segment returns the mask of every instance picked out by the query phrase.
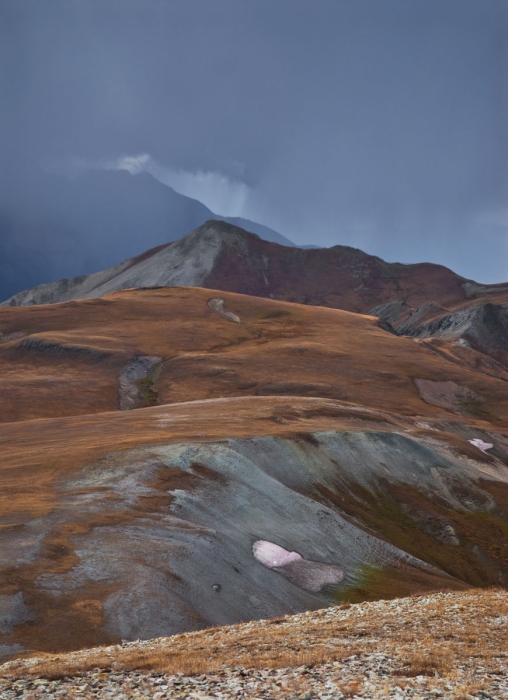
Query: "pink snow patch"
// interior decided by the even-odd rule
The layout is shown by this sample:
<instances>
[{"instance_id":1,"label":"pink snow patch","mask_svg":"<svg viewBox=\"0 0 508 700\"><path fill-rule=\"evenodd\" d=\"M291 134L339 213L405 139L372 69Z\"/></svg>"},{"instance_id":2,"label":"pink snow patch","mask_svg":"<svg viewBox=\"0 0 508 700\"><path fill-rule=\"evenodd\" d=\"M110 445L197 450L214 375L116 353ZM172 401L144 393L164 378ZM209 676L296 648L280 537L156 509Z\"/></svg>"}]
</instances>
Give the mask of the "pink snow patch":
<instances>
[{"instance_id":1,"label":"pink snow patch","mask_svg":"<svg viewBox=\"0 0 508 700\"><path fill-rule=\"evenodd\" d=\"M344 579L344 571L336 565L307 560L296 552L290 552L275 544L267 541L259 540L253 544L253 554L256 560L266 567L279 574L292 583L310 592L319 592L326 585L336 585Z\"/></svg>"},{"instance_id":2,"label":"pink snow patch","mask_svg":"<svg viewBox=\"0 0 508 700\"><path fill-rule=\"evenodd\" d=\"M275 544L267 541L260 540L254 543L253 548L254 557L262 564L268 568L275 568L282 567L291 562L302 559L301 555L296 552L290 552Z\"/></svg>"},{"instance_id":3,"label":"pink snow patch","mask_svg":"<svg viewBox=\"0 0 508 700\"><path fill-rule=\"evenodd\" d=\"M487 443L482 440L478 438L467 441L471 444L475 446L483 452L486 453L486 451L493 448L495 446L491 443Z\"/></svg>"}]
</instances>

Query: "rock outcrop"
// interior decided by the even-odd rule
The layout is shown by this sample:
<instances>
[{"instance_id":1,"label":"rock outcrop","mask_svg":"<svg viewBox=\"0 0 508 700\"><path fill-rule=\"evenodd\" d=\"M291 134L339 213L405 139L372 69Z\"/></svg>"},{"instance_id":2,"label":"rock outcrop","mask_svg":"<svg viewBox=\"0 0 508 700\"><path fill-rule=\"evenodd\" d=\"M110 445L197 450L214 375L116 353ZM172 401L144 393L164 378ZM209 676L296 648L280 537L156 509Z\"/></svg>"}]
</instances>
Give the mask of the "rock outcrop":
<instances>
[{"instance_id":1,"label":"rock outcrop","mask_svg":"<svg viewBox=\"0 0 508 700\"><path fill-rule=\"evenodd\" d=\"M411 308L400 299L374 308L370 313L381 318L390 324L397 334L422 339L441 339L491 357L504 368L508 368L508 298L506 303L493 303L488 297L463 304L454 309L445 309L430 301L418 308ZM463 355L468 353L463 351Z\"/></svg>"}]
</instances>

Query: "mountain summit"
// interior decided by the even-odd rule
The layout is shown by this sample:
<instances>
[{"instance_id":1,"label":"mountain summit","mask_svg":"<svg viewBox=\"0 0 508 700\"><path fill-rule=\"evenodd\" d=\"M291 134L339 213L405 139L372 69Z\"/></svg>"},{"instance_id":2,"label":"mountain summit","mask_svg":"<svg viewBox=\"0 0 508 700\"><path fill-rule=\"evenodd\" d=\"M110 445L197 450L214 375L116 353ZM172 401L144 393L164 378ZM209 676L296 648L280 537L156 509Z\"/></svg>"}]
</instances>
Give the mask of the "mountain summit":
<instances>
[{"instance_id":1,"label":"mountain summit","mask_svg":"<svg viewBox=\"0 0 508 700\"><path fill-rule=\"evenodd\" d=\"M104 271L41 285L19 293L4 302L5 307L62 302L74 299L96 297L122 289L161 286L189 286L209 288L314 305L319 305L365 313L376 306L397 299L412 307L419 307L430 299L444 307L465 301L471 296L478 285L461 277L443 266L427 263L407 265L398 263L389 263L354 248L340 245L325 249L305 249L280 245L261 238L227 222L211 219L179 240L153 248Z\"/></svg>"},{"instance_id":2,"label":"mountain summit","mask_svg":"<svg viewBox=\"0 0 508 700\"><path fill-rule=\"evenodd\" d=\"M135 256L141 251L177 240L212 218L227 221L257 234L264 239L290 246L294 245L290 240L268 227L246 219L224 217L212 211L195 199L180 194L147 173L132 175L125 171L91 171L73 179L44 173L33 174L6 201L0 200L0 301L26 288L62 278L92 273L116 265L118 261Z\"/></svg>"}]
</instances>

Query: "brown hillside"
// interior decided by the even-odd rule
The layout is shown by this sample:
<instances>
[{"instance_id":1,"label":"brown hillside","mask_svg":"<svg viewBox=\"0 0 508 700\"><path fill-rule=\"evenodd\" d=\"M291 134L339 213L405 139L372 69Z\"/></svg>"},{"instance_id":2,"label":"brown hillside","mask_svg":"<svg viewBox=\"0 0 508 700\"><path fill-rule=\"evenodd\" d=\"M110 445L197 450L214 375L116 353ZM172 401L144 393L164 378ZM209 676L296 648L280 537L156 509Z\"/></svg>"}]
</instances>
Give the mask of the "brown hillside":
<instances>
[{"instance_id":1,"label":"brown hillside","mask_svg":"<svg viewBox=\"0 0 508 700\"><path fill-rule=\"evenodd\" d=\"M5 422L116 410L121 404L121 375L142 357L154 358L129 382L135 395L129 406L145 406L211 398L282 395L327 397L409 415L461 415L493 421L506 421L508 409L506 383L458 361L451 362L423 344L408 338L400 338L384 329L377 319L332 309L311 307L201 289L170 288L118 292L105 298L34 307L0 308L0 354L1 420ZM446 405L429 403L429 397L422 399L418 379L434 382L453 382L464 398ZM234 323L212 310L206 302L220 293L228 308L240 317L241 323Z\"/></svg>"},{"instance_id":2,"label":"brown hillside","mask_svg":"<svg viewBox=\"0 0 508 700\"><path fill-rule=\"evenodd\" d=\"M197 633L12 662L0 668L0 686L13 695L43 690L59 697L76 693L80 696L164 697L221 698L316 698L334 700L351 697L374 698L409 696L416 699L436 697L459 700L470 698L504 698L508 693L506 616L508 601L506 594L500 590L440 594L337 607L315 612L208 630Z\"/></svg>"},{"instance_id":3,"label":"brown hillside","mask_svg":"<svg viewBox=\"0 0 508 700\"><path fill-rule=\"evenodd\" d=\"M270 571L264 584L247 542L233 557L238 572L234 590L226 583L231 561L218 542L216 570L199 576L207 581L201 595L214 595L203 612L192 593L192 578L180 589L177 547L166 564L163 553L174 537L200 572L203 568L200 540L209 530L207 497L222 504L210 522L236 541L245 525L255 538L273 529L272 538L284 541L280 523L287 523L286 539L298 548L295 505L302 516L302 497L332 513L341 514L355 525L355 556L360 555L343 591L300 599L297 586L289 584L276 594L282 599L268 610L273 614L323 606L336 599L354 601L508 581L508 551L502 535L508 518L508 473L496 456L484 457L459 434L469 428L459 422L441 430L440 422L405 419L326 399L275 397L245 397L84 416L20 422L0 427L2 493L0 503L3 523L0 536L4 566L0 579L0 600L15 600L21 591L23 603L2 641L35 650L56 651L118 641L120 634L129 638L156 636L158 630L193 630L223 620L236 621L267 616L265 610L235 612L236 600L251 591L279 585ZM304 482L295 482L283 512L266 510L262 526L251 523L246 507L226 513L243 491L228 469L227 448L232 440L267 456L274 467L288 457L285 446L295 445L315 466ZM344 435L348 449L371 461L372 477L366 482L359 472L340 469L333 478L317 460L330 453L317 435ZM139 621L138 604L154 610L142 619L143 631L118 631L117 623L108 622L109 600L131 595L140 585L140 601L131 600L130 616ZM154 613L160 618L160 598L169 604L168 593L156 587L162 564L175 604L186 590L181 620L150 627ZM431 461L413 487L396 467L387 481L374 463L380 450L382 459L398 460L403 447L402 469L419 470L430 456ZM404 560L387 548L377 565L361 563L373 546L361 544L366 532L374 533L382 550L391 543L405 550ZM152 552L161 561L150 563L149 578L144 584L141 561L159 546L152 536L161 526L170 538L162 550ZM222 581L230 618L222 618L214 606L220 602L211 586L215 578ZM271 500L259 473L255 492L247 496L249 508L260 509L259 499ZM176 465L182 443L195 453L190 470ZM197 495L192 514L180 509L177 493ZM309 512L303 517L308 537L318 542L323 523L314 531ZM507 459L508 441L497 435L496 450ZM114 569L109 574L93 557L109 556ZM224 463L225 471L209 460L211 448ZM154 456L170 453L169 469ZM462 544L455 546L447 533L450 526ZM361 453L366 438L373 441L371 453ZM432 564L425 570L409 553ZM270 454L277 439L284 452ZM444 481L452 487L453 497L443 490ZM197 542L189 550L186 532ZM483 514L489 498L495 506ZM430 463L439 465L434 479ZM322 557L318 547L310 559ZM131 472L124 485L124 468ZM471 433L484 435L480 427Z\"/></svg>"},{"instance_id":4,"label":"brown hillside","mask_svg":"<svg viewBox=\"0 0 508 700\"><path fill-rule=\"evenodd\" d=\"M44 306L0 309L1 418L0 433L0 546L3 568L0 577L0 652L6 657L21 652L72 650L83 646L152 637L314 609L345 600L352 602L436 590L508 584L508 397L505 379L436 352L424 342L394 335L375 317L224 292L183 288L121 291L104 298ZM278 547L293 557L292 569L264 564L255 555L255 543ZM322 571L342 572L334 584L315 584ZM469 440L492 446L485 453Z\"/></svg>"}]
</instances>

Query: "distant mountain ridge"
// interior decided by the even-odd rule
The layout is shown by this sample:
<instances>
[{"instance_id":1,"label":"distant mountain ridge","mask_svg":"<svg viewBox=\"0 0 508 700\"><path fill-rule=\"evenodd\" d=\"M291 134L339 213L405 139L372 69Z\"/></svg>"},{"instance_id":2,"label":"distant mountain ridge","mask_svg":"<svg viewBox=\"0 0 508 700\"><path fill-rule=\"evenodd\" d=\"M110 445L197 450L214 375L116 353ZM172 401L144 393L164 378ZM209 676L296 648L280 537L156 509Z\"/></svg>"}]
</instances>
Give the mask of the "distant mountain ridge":
<instances>
[{"instance_id":1,"label":"distant mountain ridge","mask_svg":"<svg viewBox=\"0 0 508 700\"><path fill-rule=\"evenodd\" d=\"M179 239L211 218L229 221L265 238L290 247L295 243L268 227L245 219L223 217L213 212L200 202L176 192L147 173L132 175L125 171L93 171L71 180L62 176L46 174L33 175L0 199L0 301L24 289L55 280L92 273L115 265L121 260L134 257L144 250Z\"/></svg>"},{"instance_id":2,"label":"distant mountain ridge","mask_svg":"<svg viewBox=\"0 0 508 700\"><path fill-rule=\"evenodd\" d=\"M445 267L428 263L409 265L389 263L356 249L339 245L328 249L305 249L283 246L263 240L259 236L222 221L210 220L177 241L153 248L140 255L100 272L42 285L19 293L4 302L5 306L53 303L74 299L96 297L130 287L173 286L196 286L308 304L325 306L366 313L377 305L399 299L408 306L419 307L430 299L445 308L467 300L475 283L461 277Z\"/></svg>"}]
</instances>

